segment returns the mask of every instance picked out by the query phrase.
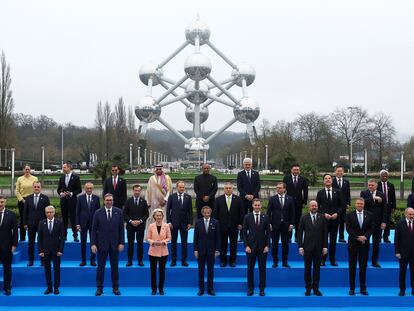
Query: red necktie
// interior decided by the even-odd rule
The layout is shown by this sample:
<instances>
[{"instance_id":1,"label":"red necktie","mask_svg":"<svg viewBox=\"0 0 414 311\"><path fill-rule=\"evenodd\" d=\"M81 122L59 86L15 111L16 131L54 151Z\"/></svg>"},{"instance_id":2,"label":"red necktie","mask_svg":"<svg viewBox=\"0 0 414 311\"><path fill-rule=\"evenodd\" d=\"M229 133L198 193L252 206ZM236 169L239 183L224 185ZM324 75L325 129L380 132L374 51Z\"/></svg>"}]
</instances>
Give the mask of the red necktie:
<instances>
[{"instance_id":1,"label":"red necktie","mask_svg":"<svg viewBox=\"0 0 414 311\"><path fill-rule=\"evenodd\" d=\"M114 176L113 185L114 190L116 190L117 183L116 182L116 176Z\"/></svg>"},{"instance_id":2,"label":"red necktie","mask_svg":"<svg viewBox=\"0 0 414 311\"><path fill-rule=\"evenodd\" d=\"M411 234L413 231L411 220L410 222L409 220L408 225L409 233Z\"/></svg>"}]
</instances>

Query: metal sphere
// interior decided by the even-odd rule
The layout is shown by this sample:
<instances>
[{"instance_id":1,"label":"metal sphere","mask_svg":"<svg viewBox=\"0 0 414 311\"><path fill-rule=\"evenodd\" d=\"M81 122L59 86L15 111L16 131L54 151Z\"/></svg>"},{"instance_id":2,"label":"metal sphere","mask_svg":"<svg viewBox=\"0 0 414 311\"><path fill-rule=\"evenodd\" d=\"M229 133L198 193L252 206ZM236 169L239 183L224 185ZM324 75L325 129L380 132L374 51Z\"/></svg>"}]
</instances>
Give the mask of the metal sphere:
<instances>
[{"instance_id":1,"label":"metal sphere","mask_svg":"<svg viewBox=\"0 0 414 311\"><path fill-rule=\"evenodd\" d=\"M198 34L199 37L199 41L201 46L202 45L209 41L210 35L210 30L207 24L202 21L198 20L196 20L188 25L186 28L185 33L186 40L193 45L195 45L195 39Z\"/></svg>"},{"instance_id":2,"label":"metal sphere","mask_svg":"<svg viewBox=\"0 0 414 311\"><path fill-rule=\"evenodd\" d=\"M209 114L209 111L207 107L200 106L200 124L204 123L208 118ZM187 107L185 111L185 116L188 121L193 124L194 124L194 107Z\"/></svg>"},{"instance_id":3,"label":"metal sphere","mask_svg":"<svg viewBox=\"0 0 414 311\"><path fill-rule=\"evenodd\" d=\"M163 73L161 69L157 69L157 65L153 64L155 63L148 62L148 63L142 65L139 72L139 76L141 81L146 85L148 85L148 82L151 77L153 79L152 84L154 86L158 84L159 84L159 79L162 75Z\"/></svg>"},{"instance_id":4,"label":"metal sphere","mask_svg":"<svg viewBox=\"0 0 414 311\"><path fill-rule=\"evenodd\" d=\"M239 105L235 106L233 110L234 115L237 120L242 123L247 124L255 121L258 117L260 113L260 109L258 105L254 100L249 97L244 97L239 101Z\"/></svg>"},{"instance_id":5,"label":"metal sphere","mask_svg":"<svg viewBox=\"0 0 414 311\"><path fill-rule=\"evenodd\" d=\"M249 64L245 63L241 63L239 64L238 64L236 69L233 69L232 73L232 77L236 80L236 84L240 87L242 86L242 83L243 77L246 81L246 85L248 86L252 84L254 82L256 73L254 67Z\"/></svg>"},{"instance_id":6,"label":"metal sphere","mask_svg":"<svg viewBox=\"0 0 414 311\"><path fill-rule=\"evenodd\" d=\"M146 96L141 99L141 100L139 104L135 106L135 114L140 121L145 121L143 122L151 123L155 121L160 116L161 112L161 108L154 98L150 96Z\"/></svg>"},{"instance_id":7,"label":"metal sphere","mask_svg":"<svg viewBox=\"0 0 414 311\"><path fill-rule=\"evenodd\" d=\"M207 144L205 139L200 137L198 138L193 137L189 139L188 143L185 144L185 149L188 151L202 151L207 150L209 149L209 145Z\"/></svg>"},{"instance_id":8,"label":"metal sphere","mask_svg":"<svg viewBox=\"0 0 414 311\"><path fill-rule=\"evenodd\" d=\"M205 82L199 81L198 83L198 88L196 88L196 84L197 84L195 81L189 81L189 82L186 87L185 91L187 95L187 99L192 103L196 104L200 104L204 102L208 99L207 95L209 90L208 86Z\"/></svg>"},{"instance_id":9,"label":"metal sphere","mask_svg":"<svg viewBox=\"0 0 414 311\"><path fill-rule=\"evenodd\" d=\"M199 81L203 80L210 74L212 67L212 66L211 62L209 58L203 54L199 53L194 53L189 56L186 60L184 66L184 70L188 77L193 80L195 81Z\"/></svg>"}]
</instances>

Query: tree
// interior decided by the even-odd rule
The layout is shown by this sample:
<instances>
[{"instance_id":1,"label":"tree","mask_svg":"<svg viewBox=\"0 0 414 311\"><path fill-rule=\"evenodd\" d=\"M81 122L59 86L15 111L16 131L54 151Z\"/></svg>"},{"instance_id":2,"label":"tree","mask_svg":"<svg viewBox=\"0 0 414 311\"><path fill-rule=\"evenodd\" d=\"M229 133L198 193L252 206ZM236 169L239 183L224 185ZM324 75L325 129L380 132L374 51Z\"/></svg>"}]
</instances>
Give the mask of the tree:
<instances>
[{"instance_id":1,"label":"tree","mask_svg":"<svg viewBox=\"0 0 414 311\"><path fill-rule=\"evenodd\" d=\"M116 142L117 150L123 152L121 151L127 150L126 146L129 145L128 139L127 118L125 106L122 97L120 97L117 104L115 105L114 112L115 135L117 140Z\"/></svg>"},{"instance_id":2,"label":"tree","mask_svg":"<svg viewBox=\"0 0 414 311\"><path fill-rule=\"evenodd\" d=\"M103 140L104 134L104 128L105 124L103 108L100 100L97 105L96 115L95 120L95 126L97 130L98 138L98 160L100 163L103 159L103 146L104 144Z\"/></svg>"},{"instance_id":3,"label":"tree","mask_svg":"<svg viewBox=\"0 0 414 311\"><path fill-rule=\"evenodd\" d=\"M10 65L7 64L5 54L2 50L1 57L1 66L0 73L1 77L0 84L0 141L0 147L10 147L12 142L13 114L14 102L12 97L11 82Z\"/></svg>"},{"instance_id":4,"label":"tree","mask_svg":"<svg viewBox=\"0 0 414 311\"><path fill-rule=\"evenodd\" d=\"M395 133L395 129L392 122L392 118L388 115L387 115L382 112L376 114L372 119L372 135L371 142L376 146L378 150L378 154L379 168L382 168L383 164L383 159L384 149L387 145L391 145L393 141Z\"/></svg>"},{"instance_id":5,"label":"tree","mask_svg":"<svg viewBox=\"0 0 414 311\"><path fill-rule=\"evenodd\" d=\"M103 110L103 117L105 129L105 158L107 161L110 157L110 151L112 146L112 134L114 121L113 113L111 112L111 108L108 102L106 102L104 107Z\"/></svg>"}]
</instances>

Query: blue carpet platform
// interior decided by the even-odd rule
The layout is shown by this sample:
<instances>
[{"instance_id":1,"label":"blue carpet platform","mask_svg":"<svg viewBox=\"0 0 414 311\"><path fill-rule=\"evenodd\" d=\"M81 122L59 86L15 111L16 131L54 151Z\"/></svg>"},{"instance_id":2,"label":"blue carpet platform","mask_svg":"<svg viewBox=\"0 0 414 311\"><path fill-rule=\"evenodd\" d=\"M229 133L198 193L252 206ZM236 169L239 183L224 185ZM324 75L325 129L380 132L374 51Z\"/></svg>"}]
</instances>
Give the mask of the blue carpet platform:
<instances>
[{"instance_id":1,"label":"blue carpet platform","mask_svg":"<svg viewBox=\"0 0 414 311\"><path fill-rule=\"evenodd\" d=\"M166 296L151 296L149 263L147 255L144 256L145 267L139 267L135 259L134 266L126 267L126 250L120 255L120 284L121 296L112 295L109 262L106 270L104 296L94 297L96 268L91 266L79 267L80 257L80 244L69 240L66 244L61 269L61 295L44 296L43 292L45 288L44 271L37 259L33 267L27 267L27 242L20 243L13 260L13 281L12 296L7 297L0 293L0 309L4 310L20 308L26 310L45 310L61 307L67 308L96 307L103 310L115 307L124 309L140 307L183 309L194 306L206 308L229 307L246 308L301 308L322 308L326 309L338 307L349 309L364 307L373 308L377 311L383 308L414 307L414 296L410 295L411 288L407 288L407 297L398 297L398 263L394 256L393 244L381 244L380 259L381 268L368 267L367 280L369 296L348 296L348 277L347 244L337 243L337 253L338 267L329 266L322 267L320 287L324 297L304 297L303 260L298 253L297 244L291 242L289 260L290 268L272 268L272 257L268 255L266 297L259 297L257 287L253 297L246 296L246 257L243 251L243 244L239 242L238 249L237 267L222 267L217 264L215 270L215 288L217 296L197 296L197 264L193 255L192 232L189 233L189 267L180 267L180 260L175 268L167 266L165 290ZM149 246L145 242L145 255ZM2 276L0 272L0 285L2 285ZM181 252L179 245L178 250L179 259ZM256 269L256 280L259 275Z\"/></svg>"}]
</instances>

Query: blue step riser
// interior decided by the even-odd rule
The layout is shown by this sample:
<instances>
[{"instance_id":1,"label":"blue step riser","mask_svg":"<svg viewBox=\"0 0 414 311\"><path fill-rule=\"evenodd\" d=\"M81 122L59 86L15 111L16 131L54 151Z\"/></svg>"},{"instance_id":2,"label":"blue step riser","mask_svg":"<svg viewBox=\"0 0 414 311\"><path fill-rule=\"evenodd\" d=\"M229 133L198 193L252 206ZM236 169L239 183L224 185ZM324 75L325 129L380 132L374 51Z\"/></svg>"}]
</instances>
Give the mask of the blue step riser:
<instances>
[{"instance_id":1,"label":"blue step riser","mask_svg":"<svg viewBox=\"0 0 414 311\"><path fill-rule=\"evenodd\" d=\"M70 261L81 261L80 243L68 242L65 246L63 260ZM380 261L396 261L394 253L394 246L391 244L380 244ZM347 261L348 259L347 244L337 244L336 257L337 261ZM21 260L28 261L27 243L20 243L19 250L17 256L15 254L14 262L17 262ZM289 261L300 261L304 259L299 254L297 244L291 243L289 250ZM246 264L246 257L244 251L243 243L238 243L238 252L237 263ZM193 254L193 243L188 243L188 260L192 261L196 260ZM127 243L125 249L120 255L120 261L127 261ZM148 244L144 243L144 259L148 259ZM179 260L181 255L181 246L180 242L177 246L177 253ZM279 252L278 256L280 262L282 253L281 248L279 244ZM87 258L89 258L90 250L89 243L87 246ZM135 244L134 253L134 259L136 262L136 246ZM268 261L273 261L270 252L268 256ZM35 257L37 257L37 245L35 251Z\"/></svg>"}]
</instances>

